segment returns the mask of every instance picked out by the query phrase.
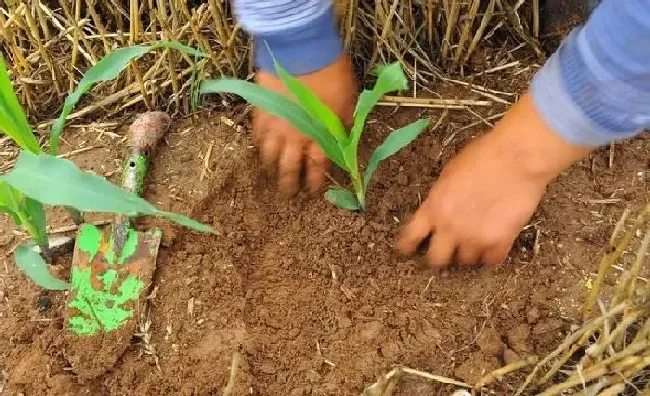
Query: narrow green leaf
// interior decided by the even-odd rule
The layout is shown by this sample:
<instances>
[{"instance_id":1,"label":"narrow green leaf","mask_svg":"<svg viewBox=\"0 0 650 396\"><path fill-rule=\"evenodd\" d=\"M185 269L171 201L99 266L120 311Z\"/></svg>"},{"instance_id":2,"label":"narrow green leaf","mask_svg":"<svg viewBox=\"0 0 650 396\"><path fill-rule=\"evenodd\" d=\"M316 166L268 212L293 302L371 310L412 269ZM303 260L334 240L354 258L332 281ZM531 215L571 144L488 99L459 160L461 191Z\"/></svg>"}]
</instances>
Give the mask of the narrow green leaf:
<instances>
[{"instance_id":1,"label":"narrow green leaf","mask_svg":"<svg viewBox=\"0 0 650 396\"><path fill-rule=\"evenodd\" d=\"M9 214L17 226L22 226L29 234L31 238L39 243L46 243L48 238L46 230L46 219L43 206L38 202L26 197L17 190L7 183L0 179L0 212Z\"/></svg>"},{"instance_id":2,"label":"narrow green leaf","mask_svg":"<svg viewBox=\"0 0 650 396\"><path fill-rule=\"evenodd\" d=\"M366 188L378 166L381 161L393 155L410 143L429 125L429 120L422 119L396 130L391 133L380 146L375 149L367 165L364 175L364 189Z\"/></svg>"},{"instance_id":3,"label":"narrow green leaf","mask_svg":"<svg viewBox=\"0 0 650 396\"><path fill-rule=\"evenodd\" d=\"M8 208L13 211L18 211L21 209L20 200L20 193L14 189L8 184L0 180L0 206Z\"/></svg>"},{"instance_id":4,"label":"narrow green leaf","mask_svg":"<svg viewBox=\"0 0 650 396\"><path fill-rule=\"evenodd\" d=\"M325 197L328 201L332 203L338 207L345 210L355 211L361 209L361 207L353 192L348 190L337 187L332 187L325 193Z\"/></svg>"},{"instance_id":5,"label":"narrow green leaf","mask_svg":"<svg viewBox=\"0 0 650 396\"><path fill-rule=\"evenodd\" d=\"M358 167L357 148L357 144L350 144L344 148L343 153L345 163L349 170L350 175L358 175L359 173Z\"/></svg>"},{"instance_id":6,"label":"narrow green leaf","mask_svg":"<svg viewBox=\"0 0 650 396\"><path fill-rule=\"evenodd\" d=\"M46 216L43 204L33 199L26 197L23 203L25 209L25 213L28 215L29 221L34 228L36 235L31 236L39 243L46 243L48 238L46 227Z\"/></svg>"},{"instance_id":7,"label":"narrow green leaf","mask_svg":"<svg viewBox=\"0 0 650 396\"><path fill-rule=\"evenodd\" d=\"M154 50L162 48L173 49L187 54L192 55L197 58L203 58L208 56L208 55L195 48L188 46L176 41L161 41L157 42L150 46L150 50Z\"/></svg>"},{"instance_id":8,"label":"narrow green leaf","mask_svg":"<svg viewBox=\"0 0 650 396\"><path fill-rule=\"evenodd\" d=\"M353 127L351 133L348 146L345 148L346 156L352 162L345 162L350 169L357 169L358 165L357 161L358 146L367 117L378 101L386 94L393 91L406 89L408 86L408 81L399 63L396 62L389 65L378 68L379 76L372 90L364 90L359 97L355 110Z\"/></svg>"},{"instance_id":9,"label":"narrow green leaf","mask_svg":"<svg viewBox=\"0 0 650 396\"><path fill-rule=\"evenodd\" d=\"M278 75L288 90L296 99L307 113L315 120L321 123L335 138L341 144L348 138L343 125L339 117L327 106L312 91L296 78L292 76L273 58L275 68Z\"/></svg>"},{"instance_id":10,"label":"narrow green leaf","mask_svg":"<svg viewBox=\"0 0 650 396\"><path fill-rule=\"evenodd\" d=\"M14 189L6 183L0 180L0 212L8 214L12 219L17 226L21 226L22 222L17 212L21 210L20 199L20 193Z\"/></svg>"},{"instance_id":11,"label":"narrow green leaf","mask_svg":"<svg viewBox=\"0 0 650 396\"><path fill-rule=\"evenodd\" d=\"M54 123L51 130L50 143L52 156L58 154L58 141L63 129L66 119L83 95L89 91L94 85L101 82L113 80L128 66L130 62L153 50L161 48L169 48L178 50L195 56L202 57L207 56L195 49L174 41L162 41L148 46L142 45L138 45L116 49L104 57L86 72L74 92L67 96L61 114Z\"/></svg>"},{"instance_id":12,"label":"narrow green leaf","mask_svg":"<svg viewBox=\"0 0 650 396\"><path fill-rule=\"evenodd\" d=\"M3 56L0 53L0 131L2 131L12 138L19 147L37 154L40 150L38 142L29 125L25 114L19 103L14 91L13 86L9 78Z\"/></svg>"},{"instance_id":13,"label":"narrow green leaf","mask_svg":"<svg viewBox=\"0 0 650 396\"><path fill-rule=\"evenodd\" d=\"M70 206L85 212L105 212L133 216L141 214L163 217L202 232L216 233L211 227L204 225L184 216L159 210L142 198L121 188L102 177L81 170L71 161L47 155L35 155L28 152L22 151L13 170L0 179L4 181L28 197L48 205Z\"/></svg>"},{"instance_id":14,"label":"narrow green leaf","mask_svg":"<svg viewBox=\"0 0 650 396\"><path fill-rule=\"evenodd\" d=\"M297 104L288 99L283 95L266 89L256 84L241 80L229 79L203 81L200 90L201 94L214 93L229 93L239 95L248 102L268 113L286 120L297 129L315 141L335 164L347 171L343 158L343 154L333 136L321 125L315 123L308 113Z\"/></svg>"},{"instance_id":15,"label":"narrow green leaf","mask_svg":"<svg viewBox=\"0 0 650 396\"><path fill-rule=\"evenodd\" d=\"M366 120L368 115L379 100L387 93L408 88L408 81L399 63L396 62L389 65L379 68L379 76L372 90L364 90L360 96L357 105L355 109L354 122L351 139L352 142L358 142Z\"/></svg>"},{"instance_id":16,"label":"narrow green leaf","mask_svg":"<svg viewBox=\"0 0 650 396\"><path fill-rule=\"evenodd\" d=\"M4 213L11 217L11 218L17 226L19 226L23 223L17 213L11 210L7 207L0 205L0 213Z\"/></svg>"},{"instance_id":17,"label":"narrow green leaf","mask_svg":"<svg viewBox=\"0 0 650 396\"><path fill-rule=\"evenodd\" d=\"M22 245L16 249L15 256L15 260L18 267L30 278L37 284L42 287L49 290L66 290L70 288L70 284L54 277L50 273L47 264L40 255L28 246Z\"/></svg>"}]
</instances>

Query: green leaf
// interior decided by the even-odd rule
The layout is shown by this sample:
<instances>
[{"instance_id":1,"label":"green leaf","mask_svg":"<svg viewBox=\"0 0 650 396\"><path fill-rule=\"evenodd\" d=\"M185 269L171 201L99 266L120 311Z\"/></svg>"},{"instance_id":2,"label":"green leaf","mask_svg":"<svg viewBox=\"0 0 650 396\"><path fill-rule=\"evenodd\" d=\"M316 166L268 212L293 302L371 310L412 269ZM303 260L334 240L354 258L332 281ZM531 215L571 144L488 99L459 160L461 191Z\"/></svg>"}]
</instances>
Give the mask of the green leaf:
<instances>
[{"instance_id":1,"label":"green leaf","mask_svg":"<svg viewBox=\"0 0 650 396\"><path fill-rule=\"evenodd\" d=\"M9 208L13 211L18 211L21 209L20 200L21 200L20 193L14 189L8 184L0 180L0 206Z\"/></svg>"},{"instance_id":2,"label":"green leaf","mask_svg":"<svg viewBox=\"0 0 650 396\"><path fill-rule=\"evenodd\" d=\"M35 155L28 152L22 151L13 170L0 179L4 181L28 197L48 205L70 206L85 212L105 212L133 216L141 214L146 215L160 216L202 232L217 234L211 227L204 225L184 216L159 210L142 198L121 188L102 177L81 170L72 162L68 160L46 155Z\"/></svg>"},{"instance_id":3,"label":"green leaf","mask_svg":"<svg viewBox=\"0 0 650 396\"><path fill-rule=\"evenodd\" d=\"M18 212L22 210L20 202L21 198L20 193L14 189L6 183L0 180L0 212L5 213L12 217L14 223L19 227L22 223Z\"/></svg>"},{"instance_id":4,"label":"green leaf","mask_svg":"<svg viewBox=\"0 0 650 396\"><path fill-rule=\"evenodd\" d=\"M26 197L10 185L2 180L0 180L0 212L9 214L17 226L22 226L29 234L32 239L40 244L46 244L48 239L46 229L46 216L42 204L27 197Z\"/></svg>"},{"instance_id":5,"label":"green leaf","mask_svg":"<svg viewBox=\"0 0 650 396\"><path fill-rule=\"evenodd\" d=\"M389 65L379 67L378 70L379 75L375 85L372 90L365 90L361 93L355 110L353 127L351 133L349 145L345 149L347 159L352 162L346 162L347 166L352 169L357 169L358 165L357 160L357 156L358 146L367 117L378 101L386 94L393 91L402 90L408 88L408 81L399 63L396 62Z\"/></svg>"},{"instance_id":6,"label":"green leaf","mask_svg":"<svg viewBox=\"0 0 650 396\"><path fill-rule=\"evenodd\" d=\"M192 55L196 58L203 58L208 56L208 55L195 48L187 46L179 42L175 41L160 41L155 43L150 46L150 50L154 50L162 48L173 49L187 54Z\"/></svg>"},{"instance_id":7,"label":"green leaf","mask_svg":"<svg viewBox=\"0 0 650 396\"><path fill-rule=\"evenodd\" d=\"M113 80L128 66L130 62L153 50L161 48L169 48L178 50L199 57L205 57L206 55L195 49L173 41L162 41L148 46L142 45L138 45L116 49L104 57L86 72L74 92L67 96L61 113L59 117L54 123L51 130L50 143L52 156L58 154L58 141L63 129L65 121L83 95L91 89L96 84L101 82Z\"/></svg>"},{"instance_id":8,"label":"green leaf","mask_svg":"<svg viewBox=\"0 0 650 396\"><path fill-rule=\"evenodd\" d=\"M341 144L348 138L343 125L341 121L337 115L317 97L318 96L296 78L292 76L273 58L275 69L278 75L288 90L296 99L307 113L315 120L321 123L335 138Z\"/></svg>"},{"instance_id":9,"label":"green leaf","mask_svg":"<svg viewBox=\"0 0 650 396\"><path fill-rule=\"evenodd\" d=\"M14 222L19 227L22 223L17 213L4 206L0 206L0 213L4 213L11 217Z\"/></svg>"},{"instance_id":10,"label":"green leaf","mask_svg":"<svg viewBox=\"0 0 650 396\"><path fill-rule=\"evenodd\" d=\"M342 209L347 210L353 211L361 209L361 206L352 191L338 187L331 187L325 194L325 198L330 202Z\"/></svg>"},{"instance_id":11,"label":"green leaf","mask_svg":"<svg viewBox=\"0 0 650 396\"><path fill-rule=\"evenodd\" d=\"M410 143L429 125L429 120L422 119L396 130L391 133L380 146L375 149L367 165L364 175L364 189L366 188L378 166L381 161L393 155Z\"/></svg>"},{"instance_id":12,"label":"green leaf","mask_svg":"<svg viewBox=\"0 0 650 396\"><path fill-rule=\"evenodd\" d=\"M316 123L306 111L283 95L266 89L256 84L241 80L229 79L214 80L204 81L201 86L201 94L221 92L235 94L241 96L248 102L268 113L281 118L285 120L316 142L333 162L344 170L348 170L343 160L343 154L334 138L323 126Z\"/></svg>"},{"instance_id":13,"label":"green leaf","mask_svg":"<svg viewBox=\"0 0 650 396\"><path fill-rule=\"evenodd\" d=\"M40 150L38 142L29 125L26 116L15 95L12 84L9 78L3 56L0 53L0 130L7 134L19 147L37 154Z\"/></svg>"},{"instance_id":14,"label":"green leaf","mask_svg":"<svg viewBox=\"0 0 650 396\"><path fill-rule=\"evenodd\" d=\"M378 101L387 93L399 90L403 90L408 88L408 81L399 63L396 62L389 65L380 67L378 78L372 90L364 90L360 96L359 100L355 109L354 120L354 125L352 131L351 142L358 142L365 123L366 118Z\"/></svg>"},{"instance_id":15,"label":"green leaf","mask_svg":"<svg viewBox=\"0 0 650 396\"><path fill-rule=\"evenodd\" d=\"M36 235L30 235L39 243L47 243L48 237L46 227L46 215L44 209L43 204L26 196L23 203L24 207L24 212L26 213L30 223L33 227Z\"/></svg>"},{"instance_id":16,"label":"green leaf","mask_svg":"<svg viewBox=\"0 0 650 396\"><path fill-rule=\"evenodd\" d=\"M50 273L47 264L39 254L26 245L21 245L16 249L15 256L15 260L18 267L30 278L37 284L42 287L49 290L66 290L70 288L70 284L54 277Z\"/></svg>"}]
</instances>

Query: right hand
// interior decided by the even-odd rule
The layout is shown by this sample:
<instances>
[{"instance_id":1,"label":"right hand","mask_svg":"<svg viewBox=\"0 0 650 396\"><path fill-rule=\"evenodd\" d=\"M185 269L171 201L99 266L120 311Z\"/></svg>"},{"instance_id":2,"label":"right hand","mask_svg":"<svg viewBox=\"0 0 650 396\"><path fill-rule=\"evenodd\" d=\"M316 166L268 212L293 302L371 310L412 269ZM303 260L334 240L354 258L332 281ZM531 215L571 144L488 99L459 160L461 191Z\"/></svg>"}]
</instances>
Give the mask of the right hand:
<instances>
[{"instance_id":1,"label":"right hand","mask_svg":"<svg viewBox=\"0 0 650 396\"><path fill-rule=\"evenodd\" d=\"M516 238L537 207L549 182L575 162L587 156L595 147L576 146L564 140L545 120L535 106L531 95L527 92L495 126L493 130L468 144L460 153L447 164L425 200L401 233L397 246L398 250L405 255L414 254L427 236L431 236L427 258L431 266L441 268L455 261L462 265L487 264L495 265L504 261Z\"/></svg>"},{"instance_id":2,"label":"right hand","mask_svg":"<svg viewBox=\"0 0 650 396\"><path fill-rule=\"evenodd\" d=\"M259 148L264 168L277 175L279 187L282 193L291 196L298 192L301 186L301 174L305 175L304 183L310 192L315 192L323 186L330 163L319 146L284 120L261 111L256 108L253 113L253 131L255 143ZM351 63L347 57L343 56L334 63L313 73L297 76L299 80L316 94L326 106L339 116L345 128L351 127L357 92L357 87ZM256 82L264 88L287 95L287 91L279 78L272 74L264 71L258 71L256 75Z\"/></svg>"}]
</instances>

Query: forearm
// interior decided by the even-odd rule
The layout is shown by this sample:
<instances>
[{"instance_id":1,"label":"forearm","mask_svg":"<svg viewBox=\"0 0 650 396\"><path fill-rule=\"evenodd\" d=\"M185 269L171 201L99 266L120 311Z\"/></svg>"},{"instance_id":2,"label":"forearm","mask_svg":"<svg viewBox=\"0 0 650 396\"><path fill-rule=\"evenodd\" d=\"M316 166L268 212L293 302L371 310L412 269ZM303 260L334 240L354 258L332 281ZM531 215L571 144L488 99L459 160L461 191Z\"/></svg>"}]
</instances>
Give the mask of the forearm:
<instances>
[{"instance_id":1,"label":"forearm","mask_svg":"<svg viewBox=\"0 0 650 396\"><path fill-rule=\"evenodd\" d=\"M256 68L273 73L274 69L269 48L280 64L292 74L305 74L319 70L333 63L342 55L343 49L331 0L235 0L235 10L238 18L244 29L254 37Z\"/></svg>"},{"instance_id":2,"label":"forearm","mask_svg":"<svg viewBox=\"0 0 650 396\"><path fill-rule=\"evenodd\" d=\"M598 146L617 140L631 137L650 127L650 0L604 0L593 13L584 27L573 32L535 77L531 89L536 107L549 125L569 143L584 146Z\"/></svg>"}]
</instances>

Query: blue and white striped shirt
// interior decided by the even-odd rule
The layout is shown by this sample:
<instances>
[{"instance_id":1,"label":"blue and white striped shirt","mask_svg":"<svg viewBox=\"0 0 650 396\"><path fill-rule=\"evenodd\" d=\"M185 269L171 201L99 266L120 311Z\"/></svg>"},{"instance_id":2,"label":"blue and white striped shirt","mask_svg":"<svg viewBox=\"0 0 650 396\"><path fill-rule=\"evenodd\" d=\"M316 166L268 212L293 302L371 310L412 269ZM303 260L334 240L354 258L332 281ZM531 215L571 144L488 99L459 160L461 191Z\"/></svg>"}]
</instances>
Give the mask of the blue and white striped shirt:
<instances>
[{"instance_id":1,"label":"blue and white striped shirt","mask_svg":"<svg viewBox=\"0 0 650 396\"><path fill-rule=\"evenodd\" d=\"M237 0L235 3L235 11L244 28L256 34L271 34L298 27L308 24L318 17L327 12L331 5L331 1L325 0L277 0L271 1L249 0Z\"/></svg>"},{"instance_id":2,"label":"blue and white striped shirt","mask_svg":"<svg viewBox=\"0 0 650 396\"><path fill-rule=\"evenodd\" d=\"M577 29L564 40L563 44L535 76L531 85L531 90L536 106L550 125L569 142L580 145L597 146L636 135L650 128L650 0L604 0L594 11L585 25ZM254 36L256 67L273 73L273 66L269 47L278 61L293 74L303 74L318 70L332 63L342 55L343 51L331 0L235 0L235 11L244 29ZM525 125L522 125L522 138L525 138Z\"/></svg>"}]
</instances>

